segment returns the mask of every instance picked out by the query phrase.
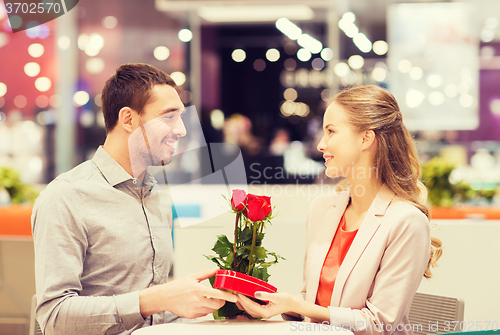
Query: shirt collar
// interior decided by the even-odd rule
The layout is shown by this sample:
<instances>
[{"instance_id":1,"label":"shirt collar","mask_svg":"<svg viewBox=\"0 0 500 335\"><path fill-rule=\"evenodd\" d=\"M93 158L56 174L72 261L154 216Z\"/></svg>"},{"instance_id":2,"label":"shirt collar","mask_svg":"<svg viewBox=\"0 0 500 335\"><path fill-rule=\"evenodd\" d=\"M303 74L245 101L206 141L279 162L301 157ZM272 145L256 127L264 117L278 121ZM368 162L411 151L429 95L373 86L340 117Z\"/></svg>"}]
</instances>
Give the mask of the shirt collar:
<instances>
[{"instance_id":1,"label":"shirt collar","mask_svg":"<svg viewBox=\"0 0 500 335\"><path fill-rule=\"evenodd\" d=\"M120 164L117 163L105 150L102 146L99 146L92 160L108 182L113 187L128 180L135 181L134 184L138 184L137 183L140 179L134 178L127 173ZM151 188L157 183L156 179L153 176L147 169L144 174L143 183L144 185Z\"/></svg>"},{"instance_id":2,"label":"shirt collar","mask_svg":"<svg viewBox=\"0 0 500 335\"><path fill-rule=\"evenodd\" d=\"M115 161L104 149L102 146L99 146L92 160L97 167L111 186L115 186L125 181L134 179L124 170L122 166Z\"/></svg>"}]
</instances>

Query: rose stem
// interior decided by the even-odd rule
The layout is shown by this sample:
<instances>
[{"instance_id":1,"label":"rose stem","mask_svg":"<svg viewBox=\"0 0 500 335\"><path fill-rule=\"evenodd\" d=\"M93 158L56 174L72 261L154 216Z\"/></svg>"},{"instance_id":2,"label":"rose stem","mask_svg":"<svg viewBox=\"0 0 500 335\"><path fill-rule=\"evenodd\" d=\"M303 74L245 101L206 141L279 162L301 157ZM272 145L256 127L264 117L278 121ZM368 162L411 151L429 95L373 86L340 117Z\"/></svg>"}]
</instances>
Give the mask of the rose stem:
<instances>
[{"instance_id":1,"label":"rose stem","mask_svg":"<svg viewBox=\"0 0 500 335\"><path fill-rule=\"evenodd\" d=\"M253 251L256 241L256 237L258 222L254 222L254 226L253 233L252 241L250 253L250 258L249 269L247 274L250 275L253 268L254 261L253 260Z\"/></svg>"},{"instance_id":2,"label":"rose stem","mask_svg":"<svg viewBox=\"0 0 500 335\"><path fill-rule=\"evenodd\" d=\"M233 265L234 269L232 270L236 271L236 259L237 245L239 222L241 212L237 212L235 223L234 239L233 252Z\"/></svg>"}]
</instances>

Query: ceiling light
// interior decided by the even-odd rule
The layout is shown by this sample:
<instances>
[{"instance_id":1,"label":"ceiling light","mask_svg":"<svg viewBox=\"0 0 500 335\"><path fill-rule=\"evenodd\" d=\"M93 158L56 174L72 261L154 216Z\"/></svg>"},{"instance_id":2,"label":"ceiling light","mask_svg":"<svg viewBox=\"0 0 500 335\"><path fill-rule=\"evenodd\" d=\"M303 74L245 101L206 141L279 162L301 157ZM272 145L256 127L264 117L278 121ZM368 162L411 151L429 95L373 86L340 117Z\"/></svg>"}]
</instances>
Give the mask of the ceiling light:
<instances>
[{"instance_id":1,"label":"ceiling light","mask_svg":"<svg viewBox=\"0 0 500 335\"><path fill-rule=\"evenodd\" d=\"M278 30L279 30L289 38L292 40L297 40L302 34L302 30L296 25L288 19L286 18L281 18L277 20L275 24Z\"/></svg>"},{"instance_id":2,"label":"ceiling light","mask_svg":"<svg viewBox=\"0 0 500 335\"><path fill-rule=\"evenodd\" d=\"M275 21L280 18L285 17L291 20L310 20L314 18L314 13L310 6L298 4L296 5L284 5L240 6L203 6L198 8L198 15L207 21L212 22L258 22Z\"/></svg>"},{"instance_id":3,"label":"ceiling light","mask_svg":"<svg viewBox=\"0 0 500 335\"><path fill-rule=\"evenodd\" d=\"M323 48L323 47L322 43L313 37L307 34L303 34L298 38L297 42L299 45L308 50L312 53L315 54L320 53Z\"/></svg>"}]
</instances>

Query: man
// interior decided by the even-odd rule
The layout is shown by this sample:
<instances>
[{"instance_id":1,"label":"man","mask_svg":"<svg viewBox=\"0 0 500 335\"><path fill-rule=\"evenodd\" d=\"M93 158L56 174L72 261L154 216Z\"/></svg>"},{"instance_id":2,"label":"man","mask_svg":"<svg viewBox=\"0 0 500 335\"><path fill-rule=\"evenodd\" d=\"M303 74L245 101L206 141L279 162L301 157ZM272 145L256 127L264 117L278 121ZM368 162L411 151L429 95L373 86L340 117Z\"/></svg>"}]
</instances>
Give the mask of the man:
<instances>
[{"instance_id":1,"label":"man","mask_svg":"<svg viewBox=\"0 0 500 335\"><path fill-rule=\"evenodd\" d=\"M236 301L234 295L204 286L199 282L214 275L216 269L202 272L177 280L166 282L172 263L172 245L170 229L172 219L171 204L166 191L161 192L154 189L156 181L146 168L151 165L164 165L170 162L177 139L187 134L181 116L184 107L176 90L176 83L165 73L147 64L127 64L120 66L103 88L102 103L107 135L104 145L98 149L93 159L83 163L52 181L41 194L34 205L32 217L32 230L34 239L37 300L36 317L45 335L56 334L129 334L137 328L167 322L177 317L194 318L206 315L221 307L226 301Z\"/></svg>"}]
</instances>

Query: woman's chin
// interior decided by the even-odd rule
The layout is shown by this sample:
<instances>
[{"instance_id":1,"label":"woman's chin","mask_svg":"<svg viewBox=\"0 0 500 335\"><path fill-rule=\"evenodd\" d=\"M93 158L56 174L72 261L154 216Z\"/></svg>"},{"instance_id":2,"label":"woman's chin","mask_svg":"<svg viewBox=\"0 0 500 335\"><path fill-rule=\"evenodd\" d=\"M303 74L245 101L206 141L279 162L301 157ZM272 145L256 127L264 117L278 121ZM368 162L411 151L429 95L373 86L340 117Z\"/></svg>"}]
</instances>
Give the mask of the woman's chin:
<instances>
[{"instance_id":1,"label":"woman's chin","mask_svg":"<svg viewBox=\"0 0 500 335\"><path fill-rule=\"evenodd\" d=\"M344 177L343 175L339 173L338 169L334 167L328 167L325 169L325 173L326 177L333 179L339 178L343 178Z\"/></svg>"}]
</instances>

